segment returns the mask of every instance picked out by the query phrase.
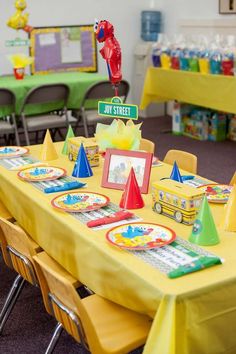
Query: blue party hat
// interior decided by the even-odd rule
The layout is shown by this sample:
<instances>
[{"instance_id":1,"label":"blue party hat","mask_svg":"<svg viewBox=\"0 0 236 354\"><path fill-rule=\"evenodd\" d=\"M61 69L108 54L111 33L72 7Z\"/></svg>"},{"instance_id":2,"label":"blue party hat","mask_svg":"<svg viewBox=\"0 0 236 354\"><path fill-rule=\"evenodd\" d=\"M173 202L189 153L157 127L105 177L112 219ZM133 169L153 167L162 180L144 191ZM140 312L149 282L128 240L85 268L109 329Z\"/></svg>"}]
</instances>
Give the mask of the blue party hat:
<instances>
[{"instance_id":1,"label":"blue party hat","mask_svg":"<svg viewBox=\"0 0 236 354\"><path fill-rule=\"evenodd\" d=\"M181 177L178 166L175 160L173 167L170 177L170 179L177 181L181 183L183 183L182 177Z\"/></svg>"},{"instance_id":2,"label":"blue party hat","mask_svg":"<svg viewBox=\"0 0 236 354\"><path fill-rule=\"evenodd\" d=\"M93 174L92 170L87 157L83 144L81 143L77 158L76 160L72 174L73 177L84 178L92 176Z\"/></svg>"}]
</instances>

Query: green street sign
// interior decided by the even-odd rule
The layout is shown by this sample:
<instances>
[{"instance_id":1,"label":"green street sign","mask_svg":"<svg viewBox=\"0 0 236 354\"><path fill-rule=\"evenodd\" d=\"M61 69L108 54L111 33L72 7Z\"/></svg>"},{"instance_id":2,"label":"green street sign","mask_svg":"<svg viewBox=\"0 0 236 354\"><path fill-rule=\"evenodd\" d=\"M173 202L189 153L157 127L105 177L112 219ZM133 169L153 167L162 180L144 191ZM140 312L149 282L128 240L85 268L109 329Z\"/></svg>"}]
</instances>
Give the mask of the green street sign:
<instances>
[{"instance_id":1,"label":"green street sign","mask_svg":"<svg viewBox=\"0 0 236 354\"><path fill-rule=\"evenodd\" d=\"M113 97L111 101L112 102L99 101L98 104L98 114L102 116L104 116L116 118L130 119L137 120L138 118L138 107L137 105L123 104L121 99L118 97Z\"/></svg>"},{"instance_id":2,"label":"green street sign","mask_svg":"<svg viewBox=\"0 0 236 354\"><path fill-rule=\"evenodd\" d=\"M5 46L8 47L17 47L28 46L30 45L30 41L27 39L15 38L17 39L11 40L6 40L5 42Z\"/></svg>"}]
</instances>

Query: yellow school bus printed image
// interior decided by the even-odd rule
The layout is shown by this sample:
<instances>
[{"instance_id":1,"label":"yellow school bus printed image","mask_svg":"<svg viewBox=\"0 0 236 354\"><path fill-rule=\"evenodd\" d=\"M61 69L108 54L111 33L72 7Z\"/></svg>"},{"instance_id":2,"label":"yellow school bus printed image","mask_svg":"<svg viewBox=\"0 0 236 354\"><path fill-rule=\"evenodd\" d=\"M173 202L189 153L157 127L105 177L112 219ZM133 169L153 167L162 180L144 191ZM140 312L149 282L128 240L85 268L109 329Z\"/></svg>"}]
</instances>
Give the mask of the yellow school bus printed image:
<instances>
[{"instance_id":1,"label":"yellow school bus printed image","mask_svg":"<svg viewBox=\"0 0 236 354\"><path fill-rule=\"evenodd\" d=\"M98 145L94 139L94 138L74 137L68 139L68 158L72 161L76 161L78 153L81 144L82 142L89 162L92 168L99 165L99 149Z\"/></svg>"},{"instance_id":2,"label":"yellow school bus printed image","mask_svg":"<svg viewBox=\"0 0 236 354\"><path fill-rule=\"evenodd\" d=\"M196 188L168 179L154 182L152 186L152 206L154 211L172 218L176 220L177 222L182 223L189 225L193 224L202 201L204 194Z\"/></svg>"}]
</instances>

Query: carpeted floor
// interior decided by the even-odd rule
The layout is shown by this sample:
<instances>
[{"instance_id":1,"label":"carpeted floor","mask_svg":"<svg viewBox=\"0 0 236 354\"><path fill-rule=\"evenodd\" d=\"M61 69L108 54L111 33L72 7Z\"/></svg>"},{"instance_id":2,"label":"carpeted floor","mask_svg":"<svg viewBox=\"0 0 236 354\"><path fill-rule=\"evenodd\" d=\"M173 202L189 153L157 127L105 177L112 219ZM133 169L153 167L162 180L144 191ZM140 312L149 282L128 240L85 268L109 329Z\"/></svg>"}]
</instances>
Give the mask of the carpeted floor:
<instances>
[{"instance_id":1,"label":"carpeted floor","mask_svg":"<svg viewBox=\"0 0 236 354\"><path fill-rule=\"evenodd\" d=\"M177 149L187 151L194 154L198 157L198 174L220 183L228 183L236 170L236 142L227 140L222 142L200 141L187 137L174 135L170 132L171 128L171 117L160 117L156 118L150 118L143 121L142 132L143 137L154 141L156 145L156 155L162 160L169 149ZM163 131L170 131L167 133L163 133Z\"/></svg>"},{"instance_id":2,"label":"carpeted floor","mask_svg":"<svg viewBox=\"0 0 236 354\"><path fill-rule=\"evenodd\" d=\"M142 129L143 137L154 141L156 145L156 154L161 160L169 149L182 149L193 153L198 156L198 174L222 183L227 183L236 169L236 142L227 141L223 142L202 142L185 137L175 136L170 133L160 133L164 130L170 130L171 126L171 119L168 117L149 119L144 120ZM53 331L56 321L45 312L40 294L40 290L29 285L26 285L1 336L0 337L0 354L37 354L44 353ZM67 334L63 333L55 350L55 354L71 354L75 353L80 354L87 354L87 351L82 348ZM6 296L15 275L13 271L7 269L0 258L0 310L6 297ZM134 354L140 354L143 350L136 350Z\"/></svg>"}]
</instances>

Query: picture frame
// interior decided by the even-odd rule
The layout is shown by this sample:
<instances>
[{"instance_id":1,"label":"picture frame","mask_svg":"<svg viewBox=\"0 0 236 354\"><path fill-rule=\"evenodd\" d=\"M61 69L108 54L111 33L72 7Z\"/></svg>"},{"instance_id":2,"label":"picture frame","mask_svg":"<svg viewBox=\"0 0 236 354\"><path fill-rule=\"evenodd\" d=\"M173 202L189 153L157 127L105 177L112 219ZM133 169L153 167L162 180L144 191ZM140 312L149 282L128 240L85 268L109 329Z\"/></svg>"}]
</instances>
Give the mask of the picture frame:
<instances>
[{"instance_id":1,"label":"picture frame","mask_svg":"<svg viewBox=\"0 0 236 354\"><path fill-rule=\"evenodd\" d=\"M135 151L115 149L106 149L105 159L102 180L102 187L117 189L123 190L127 181L130 171L131 167L133 167L140 190L144 194L148 193L149 183L151 168L152 164L153 154L151 153L140 151Z\"/></svg>"},{"instance_id":2,"label":"picture frame","mask_svg":"<svg viewBox=\"0 0 236 354\"><path fill-rule=\"evenodd\" d=\"M219 0L219 13L222 14L236 14L236 0Z\"/></svg>"}]
</instances>

